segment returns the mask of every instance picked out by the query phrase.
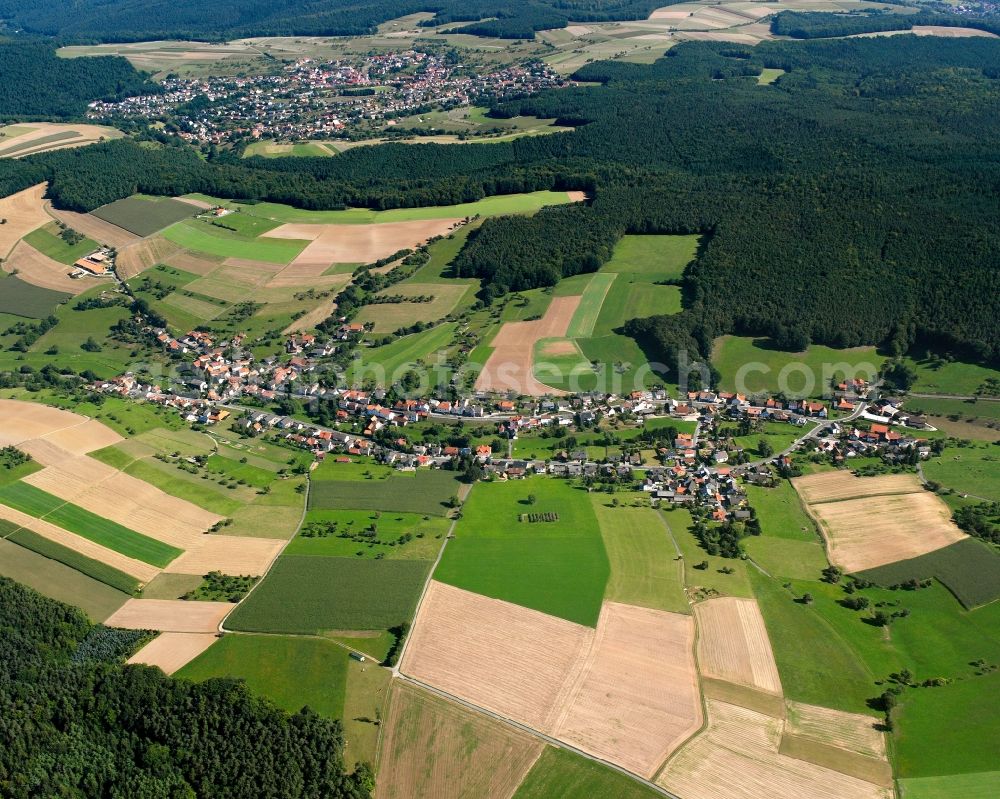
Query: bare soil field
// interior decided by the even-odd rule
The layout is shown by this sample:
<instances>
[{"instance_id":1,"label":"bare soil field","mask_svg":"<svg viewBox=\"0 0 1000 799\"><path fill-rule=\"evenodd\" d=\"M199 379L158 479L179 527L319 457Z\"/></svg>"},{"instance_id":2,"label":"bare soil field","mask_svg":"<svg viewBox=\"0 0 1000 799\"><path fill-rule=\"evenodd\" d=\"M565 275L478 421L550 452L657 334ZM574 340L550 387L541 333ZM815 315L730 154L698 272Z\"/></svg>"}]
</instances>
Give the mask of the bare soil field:
<instances>
[{"instance_id":1,"label":"bare soil field","mask_svg":"<svg viewBox=\"0 0 1000 799\"><path fill-rule=\"evenodd\" d=\"M107 626L119 627L127 629L146 629L164 632L195 633L215 633L224 617L233 609L234 604L226 602L210 602L175 600L130 599L106 621Z\"/></svg>"},{"instance_id":2,"label":"bare soil field","mask_svg":"<svg viewBox=\"0 0 1000 799\"><path fill-rule=\"evenodd\" d=\"M116 260L116 272L122 280L127 280L145 271L158 263L162 263L180 250L180 246L157 235L149 238L140 240L119 250Z\"/></svg>"},{"instance_id":3,"label":"bare soil field","mask_svg":"<svg viewBox=\"0 0 1000 799\"><path fill-rule=\"evenodd\" d=\"M917 476L913 474L904 474L873 477L856 477L848 471L837 470L799 477L792 480L793 484L806 504L814 504L855 498L894 494L901 494L922 491L922 486Z\"/></svg>"},{"instance_id":4,"label":"bare soil field","mask_svg":"<svg viewBox=\"0 0 1000 799\"><path fill-rule=\"evenodd\" d=\"M69 227L99 243L118 249L122 249L135 242L139 241L141 237L115 225L90 214L84 214L51 208L51 215Z\"/></svg>"},{"instance_id":5,"label":"bare soil field","mask_svg":"<svg viewBox=\"0 0 1000 799\"><path fill-rule=\"evenodd\" d=\"M774 695L782 695L780 679L763 618L755 600L730 597L719 597L696 604L694 610L699 629L698 652L699 668L704 676L745 686Z\"/></svg>"},{"instance_id":6,"label":"bare soil field","mask_svg":"<svg viewBox=\"0 0 1000 799\"><path fill-rule=\"evenodd\" d=\"M85 417L70 412L31 402L0 399L0 446L18 445L26 441L48 435L60 430L77 426L86 421Z\"/></svg>"},{"instance_id":7,"label":"bare soil field","mask_svg":"<svg viewBox=\"0 0 1000 799\"><path fill-rule=\"evenodd\" d=\"M213 633L194 633L164 632L140 650L126 662L130 664L141 664L158 667L168 675L172 674L209 648L217 639Z\"/></svg>"},{"instance_id":8,"label":"bare soil field","mask_svg":"<svg viewBox=\"0 0 1000 799\"><path fill-rule=\"evenodd\" d=\"M71 267L54 260L34 248L23 240L15 245L3 267L5 271L16 274L21 280L39 287L67 293L75 296L96 285L97 279L89 277L78 279L70 278Z\"/></svg>"},{"instance_id":9,"label":"bare soil field","mask_svg":"<svg viewBox=\"0 0 1000 799\"><path fill-rule=\"evenodd\" d=\"M397 681L393 688L386 720L375 795L377 799L421 799L428 796L437 799L507 799L511 797L541 753L543 746L540 741L524 733L437 697L416 687Z\"/></svg>"},{"instance_id":10,"label":"bare soil field","mask_svg":"<svg viewBox=\"0 0 1000 799\"><path fill-rule=\"evenodd\" d=\"M491 343L493 351L475 385L476 390L504 392L512 390L518 393L539 396L565 393L539 383L532 374L534 346L540 340L546 338L564 338L573 317L581 300L581 296L554 297L541 320L510 322L505 323Z\"/></svg>"},{"instance_id":11,"label":"bare soil field","mask_svg":"<svg viewBox=\"0 0 1000 799\"><path fill-rule=\"evenodd\" d=\"M832 799L890 799L893 791L831 769L781 754L779 750L783 721L747 709L709 699L707 705L709 722L707 729L680 750L657 779L658 784L687 799Z\"/></svg>"},{"instance_id":12,"label":"bare soil field","mask_svg":"<svg viewBox=\"0 0 1000 799\"><path fill-rule=\"evenodd\" d=\"M43 183L9 196L0 199L0 217L7 220L6 224L0 226L0 257L6 257L22 237L52 220L45 211L44 193L47 185Z\"/></svg>"},{"instance_id":13,"label":"bare soil field","mask_svg":"<svg viewBox=\"0 0 1000 799\"><path fill-rule=\"evenodd\" d=\"M82 146L94 143L102 139L120 138L123 134L114 128L93 125L72 123L73 124L37 122L31 122L30 126L32 130L10 138L5 137L0 143L0 158L10 157L15 158L56 150Z\"/></svg>"},{"instance_id":14,"label":"bare soil field","mask_svg":"<svg viewBox=\"0 0 1000 799\"><path fill-rule=\"evenodd\" d=\"M360 224L284 224L266 233L262 237L298 240L306 240L311 242L292 263L294 264L322 264L324 269L335 263L370 263L386 257L404 248L413 248L435 236L447 234L461 219L433 219L386 223Z\"/></svg>"},{"instance_id":15,"label":"bare soil field","mask_svg":"<svg viewBox=\"0 0 1000 799\"><path fill-rule=\"evenodd\" d=\"M417 615L401 667L402 672L448 693L504 716L539 729L548 729L555 716L564 685L575 681L594 635L591 629L532 610L432 581Z\"/></svg>"},{"instance_id":16,"label":"bare soil field","mask_svg":"<svg viewBox=\"0 0 1000 799\"><path fill-rule=\"evenodd\" d=\"M604 604L592 648L583 671L554 729L554 735L589 753L648 778L652 777L666 758L702 725L702 710L693 652L695 624L690 616L609 602Z\"/></svg>"},{"instance_id":17,"label":"bare soil field","mask_svg":"<svg viewBox=\"0 0 1000 799\"><path fill-rule=\"evenodd\" d=\"M160 569L112 550L43 520L36 518L0 503L0 518L32 531L41 536L75 551L80 554L106 564L134 577L143 583L147 583L160 573Z\"/></svg>"},{"instance_id":18,"label":"bare soil field","mask_svg":"<svg viewBox=\"0 0 1000 799\"><path fill-rule=\"evenodd\" d=\"M286 542L282 539L254 538L208 535L204 535L169 565L169 572L182 574L203 575L214 569L230 575L263 576Z\"/></svg>"},{"instance_id":19,"label":"bare soil field","mask_svg":"<svg viewBox=\"0 0 1000 799\"><path fill-rule=\"evenodd\" d=\"M967 538L952 521L949 507L935 495L921 489L918 493L884 495L810 505L806 507L818 522L826 540L829 560L852 573L926 554Z\"/></svg>"}]
</instances>

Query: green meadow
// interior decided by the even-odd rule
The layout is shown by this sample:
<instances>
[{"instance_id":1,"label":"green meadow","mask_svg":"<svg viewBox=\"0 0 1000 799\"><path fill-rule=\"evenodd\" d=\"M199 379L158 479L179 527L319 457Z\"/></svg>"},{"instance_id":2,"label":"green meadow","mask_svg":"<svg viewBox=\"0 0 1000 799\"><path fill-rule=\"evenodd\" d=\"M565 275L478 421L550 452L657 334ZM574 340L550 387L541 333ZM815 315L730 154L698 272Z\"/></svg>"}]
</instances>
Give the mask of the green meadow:
<instances>
[{"instance_id":1,"label":"green meadow","mask_svg":"<svg viewBox=\"0 0 1000 799\"><path fill-rule=\"evenodd\" d=\"M29 233L24 237L25 241L35 249L52 259L64 264L70 265L98 249L98 244L92 240L85 237L76 244L69 244L59 236L59 227L52 223Z\"/></svg>"},{"instance_id":2,"label":"green meadow","mask_svg":"<svg viewBox=\"0 0 1000 799\"><path fill-rule=\"evenodd\" d=\"M617 799L653 799L663 794L645 786L622 773L563 749L547 746L514 794L513 799L580 799L584 797L605 797Z\"/></svg>"},{"instance_id":3,"label":"green meadow","mask_svg":"<svg viewBox=\"0 0 1000 799\"><path fill-rule=\"evenodd\" d=\"M164 230L162 235L167 239L189 250L225 258L236 258L261 261L278 264L288 264L305 249L308 242L287 239L267 238L254 238L217 226L205 221L193 219L179 222Z\"/></svg>"}]
</instances>

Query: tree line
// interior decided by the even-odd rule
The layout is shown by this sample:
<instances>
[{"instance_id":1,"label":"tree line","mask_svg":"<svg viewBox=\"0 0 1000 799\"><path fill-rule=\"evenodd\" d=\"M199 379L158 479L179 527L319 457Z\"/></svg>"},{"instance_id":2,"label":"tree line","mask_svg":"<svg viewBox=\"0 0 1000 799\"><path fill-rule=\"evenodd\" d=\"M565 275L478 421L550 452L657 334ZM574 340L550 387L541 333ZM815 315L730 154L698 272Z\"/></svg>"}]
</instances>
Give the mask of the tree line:
<instances>
[{"instance_id":1,"label":"tree line","mask_svg":"<svg viewBox=\"0 0 1000 799\"><path fill-rule=\"evenodd\" d=\"M782 11L772 19L771 30L774 34L800 39L829 38L871 33L912 30L914 26L965 27L1000 35L1000 18L981 18L932 12L920 12L913 14L903 14L879 11L867 13L804 12Z\"/></svg>"}]
</instances>

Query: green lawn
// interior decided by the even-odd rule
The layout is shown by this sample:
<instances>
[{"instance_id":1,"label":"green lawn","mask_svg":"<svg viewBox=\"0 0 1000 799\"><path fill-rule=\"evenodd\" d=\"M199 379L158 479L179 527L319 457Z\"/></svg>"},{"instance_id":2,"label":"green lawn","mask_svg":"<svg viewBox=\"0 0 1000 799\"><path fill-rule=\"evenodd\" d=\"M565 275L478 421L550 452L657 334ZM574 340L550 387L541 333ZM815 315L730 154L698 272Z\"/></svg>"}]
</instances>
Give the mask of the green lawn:
<instances>
[{"instance_id":1,"label":"green lawn","mask_svg":"<svg viewBox=\"0 0 1000 799\"><path fill-rule=\"evenodd\" d=\"M823 545L816 541L806 541L762 535L758 537L749 537L743 540L744 549L755 562L772 576L793 579L817 579L828 563Z\"/></svg>"},{"instance_id":2,"label":"green lawn","mask_svg":"<svg viewBox=\"0 0 1000 799\"><path fill-rule=\"evenodd\" d=\"M482 483L475 486L463 509L463 516L435 574L435 579L471 591L524 606L589 626L596 625L609 573L609 564L597 520L586 493L561 480L537 478L528 481ZM551 522L518 521L520 515L530 513L555 513L559 520ZM528 495L536 495L536 503L528 505Z\"/></svg>"},{"instance_id":3,"label":"green lawn","mask_svg":"<svg viewBox=\"0 0 1000 799\"><path fill-rule=\"evenodd\" d=\"M781 480L775 488L767 488L751 485L744 486L750 506L756 511L760 524L763 536L789 539L808 542L816 542L820 541L815 524L807 514L797 493L789 481Z\"/></svg>"},{"instance_id":4,"label":"green lawn","mask_svg":"<svg viewBox=\"0 0 1000 799\"><path fill-rule=\"evenodd\" d=\"M771 349L769 340L735 336L724 336L715 340L711 361L721 374L720 389L724 391L738 391L750 393L785 391L789 396L808 396L817 397L829 390L830 380L835 377L842 378L846 371L852 372L852 376L871 378L886 358L876 353L874 346L839 350L820 345L812 345L803 353L792 353Z\"/></svg>"},{"instance_id":5,"label":"green lawn","mask_svg":"<svg viewBox=\"0 0 1000 799\"><path fill-rule=\"evenodd\" d=\"M307 706L321 715L333 718L342 718L347 681L348 651L330 641L312 638L252 635L226 635L173 676L199 682L213 678L241 678L253 692L266 697L285 710L294 713Z\"/></svg>"},{"instance_id":6,"label":"green lawn","mask_svg":"<svg viewBox=\"0 0 1000 799\"><path fill-rule=\"evenodd\" d=\"M293 555L282 555L257 589L227 619L228 628L252 632L312 634L340 630L383 630L411 621L430 566L430 562L410 560L381 560Z\"/></svg>"},{"instance_id":7,"label":"green lawn","mask_svg":"<svg viewBox=\"0 0 1000 799\"><path fill-rule=\"evenodd\" d=\"M247 259L279 264L288 264L305 248L308 242L287 239L265 238L250 238L200 220L188 220L176 223L162 232L164 237L190 250L218 257Z\"/></svg>"},{"instance_id":8,"label":"green lawn","mask_svg":"<svg viewBox=\"0 0 1000 799\"><path fill-rule=\"evenodd\" d=\"M149 236L166 227L181 220L194 216L199 211L196 207L172 198L140 195L133 196L108 204L94 210L93 215L143 237Z\"/></svg>"},{"instance_id":9,"label":"green lawn","mask_svg":"<svg viewBox=\"0 0 1000 799\"><path fill-rule=\"evenodd\" d=\"M309 510L373 510L443 516L449 512L446 503L457 494L460 485L456 479L456 473L444 470L422 469L416 472L395 472L385 479L361 480L313 480L309 497Z\"/></svg>"},{"instance_id":10,"label":"green lawn","mask_svg":"<svg viewBox=\"0 0 1000 799\"><path fill-rule=\"evenodd\" d=\"M903 779L899 780L903 799L994 799L1000 791L1000 770L974 773Z\"/></svg>"},{"instance_id":11,"label":"green lawn","mask_svg":"<svg viewBox=\"0 0 1000 799\"><path fill-rule=\"evenodd\" d=\"M71 245L60 237L58 227L52 223L29 233L24 239L27 243L50 258L64 264L69 265L86 256L98 249L98 244L85 236L79 243Z\"/></svg>"},{"instance_id":12,"label":"green lawn","mask_svg":"<svg viewBox=\"0 0 1000 799\"><path fill-rule=\"evenodd\" d=\"M611 507L611 499L606 495L594 493L591 497L610 565L610 575L605 594L605 600L682 613L690 613L690 608L684 593L683 566L671 541L666 527L656 511L648 507Z\"/></svg>"},{"instance_id":13,"label":"green lawn","mask_svg":"<svg viewBox=\"0 0 1000 799\"><path fill-rule=\"evenodd\" d=\"M547 746L515 793L513 799L578 799L602 797L609 799L652 799L663 795L621 773L568 751Z\"/></svg>"},{"instance_id":14,"label":"green lawn","mask_svg":"<svg viewBox=\"0 0 1000 799\"><path fill-rule=\"evenodd\" d=\"M159 567L165 567L183 551L103 518L26 483L17 483L0 487L0 502L37 518L43 518L47 521L125 555Z\"/></svg>"}]
</instances>

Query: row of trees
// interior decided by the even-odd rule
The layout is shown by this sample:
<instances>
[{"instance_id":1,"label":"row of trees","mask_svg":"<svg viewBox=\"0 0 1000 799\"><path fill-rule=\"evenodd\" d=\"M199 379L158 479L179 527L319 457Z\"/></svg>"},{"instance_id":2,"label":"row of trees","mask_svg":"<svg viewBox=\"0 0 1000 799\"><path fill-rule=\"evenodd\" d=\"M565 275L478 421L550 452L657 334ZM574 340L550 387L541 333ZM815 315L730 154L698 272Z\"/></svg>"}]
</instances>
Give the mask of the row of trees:
<instances>
[{"instance_id":1,"label":"row of trees","mask_svg":"<svg viewBox=\"0 0 1000 799\"><path fill-rule=\"evenodd\" d=\"M922 12L914 14L903 14L886 11L853 14L826 12L805 12L783 11L772 18L771 31L776 34L801 39L839 37L869 33L912 30L914 26L964 27L1000 34L1000 20L993 18L982 18L930 12Z\"/></svg>"}]
</instances>

